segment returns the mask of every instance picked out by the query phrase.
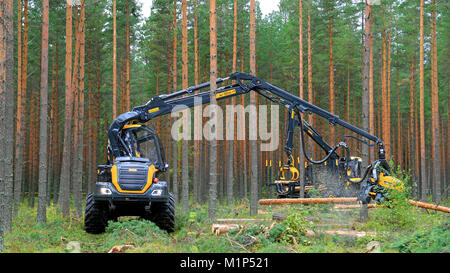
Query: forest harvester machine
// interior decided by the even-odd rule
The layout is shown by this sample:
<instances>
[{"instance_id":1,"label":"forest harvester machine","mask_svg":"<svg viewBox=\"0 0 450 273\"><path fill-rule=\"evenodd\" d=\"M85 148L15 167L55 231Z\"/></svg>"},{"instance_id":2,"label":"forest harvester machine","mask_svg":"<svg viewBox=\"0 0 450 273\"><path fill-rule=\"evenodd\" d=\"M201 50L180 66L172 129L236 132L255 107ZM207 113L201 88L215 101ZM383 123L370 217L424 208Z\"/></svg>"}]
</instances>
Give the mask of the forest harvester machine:
<instances>
[{"instance_id":1,"label":"forest harvester machine","mask_svg":"<svg viewBox=\"0 0 450 273\"><path fill-rule=\"evenodd\" d=\"M175 223L175 213L174 196L169 191L167 183L157 178L169 168L162 145L156 132L144 124L152 119L181 109L180 106L195 107L200 100L201 104L210 104L210 91L195 92L210 87L209 82L172 93L153 97L144 105L136 107L131 111L121 114L113 121L108 130L108 153L107 164L97 166L97 180L94 192L87 195L86 202L84 229L90 233L103 233L109 220L114 220L121 216L138 216L151 221L168 232L174 231ZM384 199L387 188L398 188L400 182L389 175L389 166L385 158L384 144L380 139L346 122L335 115L324 110L250 74L235 72L228 77L217 79L216 84L222 84L229 80L234 83L220 87L216 91L216 99L221 100L253 92L269 100L286 108L288 112L284 149L287 157L287 164L280 166L280 179L288 183L267 183L276 187L279 198L296 196L295 190L300 181L299 170L295 164L293 153L293 141L294 129L299 125L304 156L313 165L323 165L327 174L321 178L314 172L310 163L304 170L307 184L317 187L319 182L330 180L330 173L340 178L347 187L357 185L358 191L350 194L357 194L358 199L364 203L374 200L378 202ZM332 147L323 140L322 136L302 119L301 113L314 113L329 121L333 126L337 124L367 139L365 140L352 135L345 136L343 141ZM353 138L368 145L378 147L378 159L369 165L361 175L361 162L356 158L351 158L345 138ZM327 153L322 160L313 160L306 153L304 132ZM327 193L337 196L345 194L341 190ZM337 152L339 148L343 148L345 156L339 156Z\"/></svg>"}]
</instances>

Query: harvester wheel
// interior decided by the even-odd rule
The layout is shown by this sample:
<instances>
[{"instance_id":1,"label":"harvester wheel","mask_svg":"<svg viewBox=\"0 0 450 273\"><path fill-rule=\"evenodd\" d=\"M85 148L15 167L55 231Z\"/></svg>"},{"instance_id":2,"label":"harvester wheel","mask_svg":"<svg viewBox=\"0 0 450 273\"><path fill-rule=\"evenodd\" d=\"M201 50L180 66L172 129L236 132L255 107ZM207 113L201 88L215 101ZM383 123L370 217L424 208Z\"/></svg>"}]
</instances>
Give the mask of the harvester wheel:
<instances>
[{"instance_id":1,"label":"harvester wheel","mask_svg":"<svg viewBox=\"0 0 450 273\"><path fill-rule=\"evenodd\" d=\"M175 202L173 194L169 192L169 198L167 202L161 203L152 203L151 208L151 213L149 219L162 229L170 233L175 231Z\"/></svg>"},{"instance_id":2,"label":"harvester wheel","mask_svg":"<svg viewBox=\"0 0 450 273\"><path fill-rule=\"evenodd\" d=\"M104 232L107 225L107 220L108 220L107 216L106 207L103 205L96 202L94 198L93 193L87 194L86 201L85 215L84 224L84 228L86 232L94 234L99 234Z\"/></svg>"}]
</instances>

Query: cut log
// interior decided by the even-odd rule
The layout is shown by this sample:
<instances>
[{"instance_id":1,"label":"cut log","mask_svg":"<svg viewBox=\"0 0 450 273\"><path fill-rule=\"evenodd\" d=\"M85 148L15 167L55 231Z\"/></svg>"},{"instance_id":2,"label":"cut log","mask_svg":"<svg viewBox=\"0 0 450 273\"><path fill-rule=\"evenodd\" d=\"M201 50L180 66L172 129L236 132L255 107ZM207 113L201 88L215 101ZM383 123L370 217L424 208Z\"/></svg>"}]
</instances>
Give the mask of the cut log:
<instances>
[{"instance_id":1,"label":"cut log","mask_svg":"<svg viewBox=\"0 0 450 273\"><path fill-rule=\"evenodd\" d=\"M234 223L251 222L264 222L273 221L270 219L218 219L215 221L221 224L228 223Z\"/></svg>"},{"instance_id":2,"label":"cut log","mask_svg":"<svg viewBox=\"0 0 450 273\"><path fill-rule=\"evenodd\" d=\"M345 205L340 204L336 204L333 208L334 209L355 209L360 208L360 205L359 204ZM368 204L368 208L374 208L377 206L374 204Z\"/></svg>"},{"instance_id":3,"label":"cut log","mask_svg":"<svg viewBox=\"0 0 450 273\"><path fill-rule=\"evenodd\" d=\"M348 236L356 237L371 236L375 236L378 234L375 232L355 231L353 230L323 230L319 232L329 235L333 235ZM314 231L308 230L305 235L306 236L311 237L315 237L316 235Z\"/></svg>"},{"instance_id":4,"label":"cut log","mask_svg":"<svg viewBox=\"0 0 450 273\"><path fill-rule=\"evenodd\" d=\"M450 213L450 208L448 207L440 206L428 203L421 202L412 200L408 200L411 205L423 208L428 209L439 211L447 213Z\"/></svg>"},{"instance_id":5,"label":"cut log","mask_svg":"<svg viewBox=\"0 0 450 273\"><path fill-rule=\"evenodd\" d=\"M213 224L212 227L212 233L217 234L215 235L225 234L223 233L228 233L230 230L237 229L241 228L241 226L237 224Z\"/></svg>"},{"instance_id":6,"label":"cut log","mask_svg":"<svg viewBox=\"0 0 450 273\"><path fill-rule=\"evenodd\" d=\"M134 248L135 246L131 244L127 245L125 245L115 246L108 251L108 253L119 253L123 252L128 249L130 248Z\"/></svg>"},{"instance_id":7,"label":"cut log","mask_svg":"<svg viewBox=\"0 0 450 273\"><path fill-rule=\"evenodd\" d=\"M262 205L275 205L296 204L324 204L345 203L353 203L357 202L357 198L355 197L350 197L348 198L297 198L275 199L263 199L259 200L259 204Z\"/></svg>"}]
</instances>

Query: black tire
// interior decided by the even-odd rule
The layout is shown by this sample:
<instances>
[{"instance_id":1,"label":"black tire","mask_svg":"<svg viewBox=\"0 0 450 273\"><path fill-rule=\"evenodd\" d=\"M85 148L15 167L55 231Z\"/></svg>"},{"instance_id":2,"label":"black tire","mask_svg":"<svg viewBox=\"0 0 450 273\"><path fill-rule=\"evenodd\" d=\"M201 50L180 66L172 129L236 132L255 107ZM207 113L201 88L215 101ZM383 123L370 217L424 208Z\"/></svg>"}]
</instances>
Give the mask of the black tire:
<instances>
[{"instance_id":1,"label":"black tire","mask_svg":"<svg viewBox=\"0 0 450 273\"><path fill-rule=\"evenodd\" d=\"M86 203L84 223L84 230L89 233L95 234L99 234L105 232L105 227L106 229L108 219L107 216L106 206L102 205L95 201L93 193L89 193L86 198Z\"/></svg>"},{"instance_id":2,"label":"black tire","mask_svg":"<svg viewBox=\"0 0 450 273\"><path fill-rule=\"evenodd\" d=\"M151 212L150 216L145 218L153 222L160 228L170 233L175 231L175 202L173 194L169 192L169 198L167 202L157 203L152 203L151 208Z\"/></svg>"}]
</instances>

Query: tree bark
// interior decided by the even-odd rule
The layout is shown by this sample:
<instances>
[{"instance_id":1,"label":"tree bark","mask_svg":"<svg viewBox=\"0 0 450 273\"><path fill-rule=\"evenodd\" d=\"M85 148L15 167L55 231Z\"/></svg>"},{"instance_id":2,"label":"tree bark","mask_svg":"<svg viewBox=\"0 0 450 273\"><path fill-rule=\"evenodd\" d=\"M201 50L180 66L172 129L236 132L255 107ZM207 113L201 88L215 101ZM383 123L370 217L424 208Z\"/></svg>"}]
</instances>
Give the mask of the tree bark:
<instances>
[{"instance_id":1,"label":"tree bark","mask_svg":"<svg viewBox=\"0 0 450 273\"><path fill-rule=\"evenodd\" d=\"M329 22L328 28L329 32L328 34L329 36L329 102L330 106L329 107L329 111L334 114L335 112L335 104L334 99L335 101L334 86L334 66L333 61L334 63L333 52L332 27L332 19L331 14L329 14ZM334 145L335 141L336 141L335 128L333 124L330 124L329 129L329 140L331 145ZM329 13L331 13L332 10L330 6L329 11Z\"/></svg>"},{"instance_id":2,"label":"tree bark","mask_svg":"<svg viewBox=\"0 0 450 273\"><path fill-rule=\"evenodd\" d=\"M70 152L71 146L71 127L73 108L73 100L71 76L72 72L72 8L71 1L67 0L66 9L66 49L65 82L65 118L64 129L63 152L62 165L60 183L61 187L60 196L63 217L68 217L70 213L70 198L69 194L70 190L70 176L71 156Z\"/></svg>"},{"instance_id":3,"label":"tree bark","mask_svg":"<svg viewBox=\"0 0 450 273\"><path fill-rule=\"evenodd\" d=\"M85 11L84 0L81 0L80 19L78 29L80 41L79 66L79 80L78 105L78 115L76 118L78 119L77 126L78 124L77 135L77 142L75 147L76 159L74 166L75 166L75 176L73 180L74 184L74 197L76 213L77 217L82 217L82 194L83 172L83 163L84 161L83 150L84 120L84 83L85 71L84 67L85 63Z\"/></svg>"},{"instance_id":4,"label":"tree bark","mask_svg":"<svg viewBox=\"0 0 450 273\"><path fill-rule=\"evenodd\" d=\"M182 207L183 211L189 211L189 156L188 151L189 143L188 139L183 138L182 153ZM187 17L187 0L183 0L182 3L182 47L183 77L182 88L187 90L188 86L188 56ZM183 129L187 130L188 126L190 127L189 121L188 124L183 124ZM188 109L183 112L190 112L190 109Z\"/></svg>"},{"instance_id":5,"label":"tree bark","mask_svg":"<svg viewBox=\"0 0 450 273\"><path fill-rule=\"evenodd\" d=\"M440 165L441 167L440 156L440 135L439 106L438 85L437 62L437 48L436 15L436 1L434 0L432 1L433 11L432 9L431 35L431 109L432 121L431 128L432 138L431 143L433 170L433 190L434 188L433 199L434 201L440 203L441 199L441 172Z\"/></svg>"},{"instance_id":6,"label":"tree bark","mask_svg":"<svg viewBox=\"0 0 450 273\"><path fill-rule=\"evenodd\" d=\"M177 28L177 1L173 1L174 5L173 16L174 14L173 23L173 49L172 54L173 52L172 71L172 91L175 92L177 91ZM172 140L172 146L173 146L171 155L172 159L173 179L172 184L173 182L173 193L175 198L175 202L178 202L179 195L178 186L178 144L176 140Z\"/></svg>"},{"instance_id":7,"label":"tree bark","mask_svg":"<svg viewBox=\"0 0 450 273\"><path fill-rule=\"evenodd\" d=\"M48 164L47 160L48 122L48 58L49 14L49 0L43 0L42 5L43 8L42 13L42 23L41 66L40 101L40 121L39 154L39 184L37 219L37 223L46 223L47 188L47 170Z\"/></svg>"},{"instance_id":8,"label":"tree bark","mask_svg":"<svg viewBox=\"0 0 450 273\"><path fill-rule=\"evenodd\" d=\"M200 148L202 136L202 110L203 110L201 105L194 106L194 148L193 155L194 153L193 172L193 197L194 202L199 203L200 201L200 193L201 171L201 150ZM199 78L198 41L198 13L197 0L195 0L194 3L194 77L195 85L199 85Z\"/></svg>"},{"instance_id":9,"label":"tree bark","mask_svg":"<svg viewBox=\"0 0 450 273\"><path fill-rule=\"evenodd\" d=\"M130 21L129 17L130 13L130 0L127 0L126 3L126 78L125 76L126 84L126 111L130 111L131 110L130 105L130 98L131 100L130 93L130 72L131 74L130 68L131 70L130 63Z\"/></svg>"},{"instance_id":10,"label":"tree bark","mask_svg":"<svg viewBox=\"0 0 450 273\"><path fill-rule=\"evenodd\" d=\"M228 141L228 147L229 149L227 155L228 155L227 162L227 180L226 178L227 184L227 205L231 205L233 201L233 184L235 180L234 177L234 172L236 168L235 151L235 141L237 141L237 129L235 115L233 115L226 128L231 128L232 125L234 129L233 141ZM233 44L232 69L232 73L236 72L237 58L237 8L238 10L237 4L237 0L233 0ZM236 105L236 97L231 98L231 105L234 106Z\"/></svg>"},{"instance_id":11,"label":"tree bark","mask_svg":"<svg viewBox=\"0 0 450 273\"><path fill-rule=\"evenodd\" d=\"M366 1L364 22L365 24L364 36L363 69L363 79L362 102L362 124L363 130L369 131L371 122L370 121L371 117L370 114L371 95L370 97L371 90L370 81L371 73L370 75L371 68L371 64L370 60L371 52L372 48L370 47L371 33L371 20L372 16L371 5ZM369 153L369 149L367 145L362 145L362 154L363 164L367 164L370 160ZM360 218L363 222L368 219L368 213L367 206L362 205L360 212Z\"/></svg>"},{"instance_id":12,"label":"tree bark","mask_svg":"<svg viewBox=\"0 0 450 273\"><path fill-rule=\"evenodd\" d=\"M211 137L209 143L210 162L209 171L209 176L210 180L209 185L209 200L208 215L209 219L214 220L216 216L217 188L217 130L217 126L218 122L217 117L217 103L215 94L217 87L216 81L217 77L217 50L216 15L216 0L210 0L210 105L213 109L210 116L211 120Z\"/></svg>"},{"instance_id":13,"label":"tree bark","mask_svg":"<svg viewBox=\"0 0 450 273\"><path fill-rule=\"evenodd\" d=\"M311 6L312 4L310 0L308 3L308 12L307 16L308 24L307 28L308 28L307 34L308 36L308 99L310 103L313 103L314 93L313 95L312 76L312 57L311 36ZM313 119L312 115L309 116L309 121L308 121L312 126L313 120Z\"/></svg>"},{"instance_id":14,"label":"tree bark","mask_svg":"<svg viewBox=\"0 0 450 273\"><path fill-rule=\"evenodd\" d=\"M0 46L0 76L0 100L4 103L0 108L0 122L4 147L0 147L2 150L4 159L3 168L0 168L0 191L0 218L2 218L0 225L0 232L1 242L3 239L3 235L1 231L9 233L12 229L12 218L13 180L14 168L13 164L14 160L14 107L15 103L14 82L14 53L13 6L13 1L9 0L3 2L0 8L0 17L2 19L0 34L1 39ZM2 248L3 243L0 243L0 248Z\"/></svg>"},{"instance_id":15,"label":"tree bark","mask_svg":"<svg viewBox=\"0 0 450 273\"><path fill-rule=\"evenodd\" d=\"M304 100L304 79L303 58L303 7L302 0L299 0L299 97ZM298 151L300 171L300 189L304 188L305 176L304 165L305 167L305 159L303 155L303 148L301 144L301 136L299 139ZM300 198L304 198L304 191L300 190Z\"/></svg>"},{"instance_id":16,"label":"tree bark","mask_svg":"<svg viewBox=\"0 0 450 273\"><path fill-rule=\"evenodd\" d=\"M17 90L18 94L17 99L16 128L16 140L15 163L14 186L14 216L18 216L18 210L20 203L23 179L23 168L24 156L25 112L26 86L23 89L23 73L27 64L26 60L28 35L28 31L24 28L23 39L24 42L22 46L22 12L21 1L18 1L18 29L17 33L18 47L18 63ZM25 0L24 5L25 7L24 16L28 22L28 10L27 6L28 0Z\"/></svg>"},{"instance_id":17,"label":"tree bark","mask_svg":"<svg viewBox=\"0 0 450 273\"><path fill-rule=\"evenodd\" d=\"M117 107L116 103L117 89L117 37L116 32L117 34L116 13L116 0L113 0L113 115L112 119L114 120L117 116Z\"/></svg>"},{"instance_id":18,"label":"tree bark","mask_svg":"<svg viewBox=\"0 0 450 273\"><path fill-rule=\"evenodd\" d=\"M420 165L421 175L422 191L421 200L424 201L426 200L426 161L425 138L425 131L424 108L424 21L424 0L420 0L420 44L419 69L420 73L419 84L419 93L420 91L419 105L420 127L419 131L420 139Z\"/></svg>"},{"instance_id":19,"label":"tree bark","mask_svg":"<svg viewBox=\"0 0 450 273\"><path fill-rule=\"evenodd\" d=\"M250 215L254 215L257 214L258 204L258 160L257 141L250 138L251 160L251 174L250 207ZM255 22L255 0L250 0L250 73L256 77L256 40L255 33L256 29ZM257 132L257 121L258 115L254 116L256 117L251 117L249 123L249 132ZM250 95L250 105L256 107L256 93L252 92Z\"/></svg>"}]
</instances>

